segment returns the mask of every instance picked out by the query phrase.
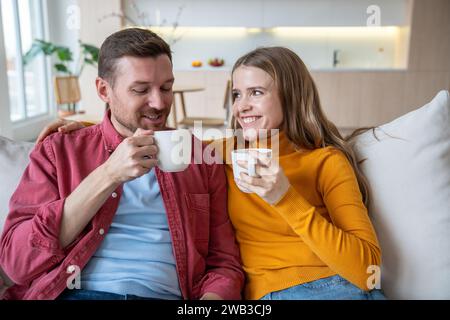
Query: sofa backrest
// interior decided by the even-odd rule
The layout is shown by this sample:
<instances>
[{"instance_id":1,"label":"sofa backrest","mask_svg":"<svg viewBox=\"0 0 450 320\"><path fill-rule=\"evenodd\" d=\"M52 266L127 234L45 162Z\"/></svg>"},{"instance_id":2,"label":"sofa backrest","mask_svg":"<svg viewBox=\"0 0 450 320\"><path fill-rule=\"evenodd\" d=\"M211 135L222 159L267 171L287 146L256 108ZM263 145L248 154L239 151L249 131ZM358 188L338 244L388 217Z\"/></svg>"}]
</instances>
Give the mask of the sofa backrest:
<instances>
[{"instance_id":1,"label":"sofa backrest","mask_svg":"<svg viewBox=\"0 0 450 320\"><path fill-rule=\"evenodd\" d=\"M369 210L382 250L381 286L388 298L409 299L450 299L450 100L448 91L440 91L430 103L395 120L376 129L375 136L371 130L357 137L353 148L359 159L367 159L360 165L369 182L371 202Z\"/></svg>"},{"instance_id":2,"label":"sofa backrest","mask_svg":"<svg viewBox=\"0 0 450 320\"><path fill-rule=\"evenodd\" d=\"M3 225L9 210L8 209L9 200L12 194L15 190L25 169L29 162L29 154L35 144L28 142L17 142L0 136L0 165L1 163L0 172L0 230L3 230Z\"/></svg>"},{"instance_id":3,"label":"sofa backrest","mask_svg":"<svg viewBox=\"0 0 450 320\"><path fill-rule=\"evenodd\" d=\"M29 162L29 154L35 144L28 142L17 142L0 136L0 215L0 234L1 234L5 220L9 210L9 200L16 188L25 169ZM11 281L5 275L0 266L0 299L2 298L3 294L7 287L7 285L11 285Z\"/></svg>"}]
</instances>

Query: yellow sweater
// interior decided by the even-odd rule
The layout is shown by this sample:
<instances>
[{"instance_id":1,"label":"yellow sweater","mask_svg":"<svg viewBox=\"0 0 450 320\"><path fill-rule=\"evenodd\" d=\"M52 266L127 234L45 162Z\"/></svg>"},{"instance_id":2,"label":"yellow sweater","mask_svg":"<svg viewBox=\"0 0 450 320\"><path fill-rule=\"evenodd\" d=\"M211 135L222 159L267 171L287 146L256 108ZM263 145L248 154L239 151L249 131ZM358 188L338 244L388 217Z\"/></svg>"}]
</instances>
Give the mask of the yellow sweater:
<instances>
[{"instance_id":1,"label":"yellow sweater","mask_svg":"<svg viewBox=\"0 0 450 320\"><path fill-rule=\"evenodd\" d=\"M381 252L378 241L364 204L353 169L344 154L336 148L329 147L305 151L296 151L284 134L280 134L279 147L280 152L279 161L291 185L286 195L275 205L271 206L255 194L242 193L234 183L231 162L227 161L226 171L228 179L228 207L231 220L234 226L244 268L247 277L245 291L245 299L258 299L271 292L338 274L363 290L367 290L367 279L372 274L367 271L369 265L381 265Z\"/></svg>"}]
</instances>

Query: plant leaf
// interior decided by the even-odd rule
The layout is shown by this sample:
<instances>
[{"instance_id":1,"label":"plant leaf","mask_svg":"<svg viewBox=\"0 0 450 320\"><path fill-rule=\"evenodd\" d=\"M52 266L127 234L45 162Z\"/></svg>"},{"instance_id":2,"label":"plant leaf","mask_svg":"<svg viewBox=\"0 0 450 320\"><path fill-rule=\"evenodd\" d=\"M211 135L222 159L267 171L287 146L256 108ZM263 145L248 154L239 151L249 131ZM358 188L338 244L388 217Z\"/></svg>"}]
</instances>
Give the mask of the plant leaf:
<instances>
[{"instance_id":1,"label":"plant leaf","mask_svg":"<svg viewBox=\"0 0 450 320\"><path fill-rule=\"evenodd\" d=\"M73 60L72 55L72 53L70 49L66 47L56 47L56 51L59 59L62 61L71 61Z\"/></svg>"},{"instance_id":2,"label":"plant leaf","mask_svg":"<svg viewBox=\"0 0 450 320\"><path fill-rule=\"evenodd\" d=\"M97 65L97 62L91 59L87 58L85 58L84 61L85 63L90 65L95 66Z\"/></svg>"},{"instance_id":3,"label":"plant leaf","mask_svg":"<svg viewBox=\"0 0 450 320\"><path fill-rule=\"evenodd\" d=\"M23 58L23 62L25 66L26 65L30 63L35 57L41 53L48 56L54 53L55 49L55 47L50 43L42 40L36 39L35 39L31 47L25 54Z\"/></svg>"},{"instance_id":4,"label":"plant leaf","mask_svg":"<svg viewBox=\"0 0 450 320\"><path fill-rule=\"evenodd\" d=\"M42 48L39 45L33 44L31 48L27 51L23 57L23 64L26 65L30 63L37 55L43 52Z\"/></svg>"},{"instance_id":5,"label":"plant leaf","mask_svg":"<svg viewBox=\"0 0 450 320\"><path fill-rule=\"evenodd\" d=\"M55 64L54 66L57 71L64 73L71 74L71 73L68 69L64 64Z\"/></svg>"},{"instance_id":6,"label":"plant leaf","mask_svg":"<svg viewBox=\"0 0 450 320\"><path fill-rule=\"evenodd\" d=\"M80 43L80 45L82 49L84 54L90 58L90 59L95 61L96 64L98 61L99 52L99 48L95 47L95 46L83 43Z\"/></svg>"},{"instance_id":7,"label":"plant leaf","mask_svg":"<svg viewBox=\"0 0 450 320\"><path fill-rule=\"evenodd\" d=\"M54 45L52 43L44 41L45 40L35 39L34 44L40 47L44 53L46 55L50 55L54 53L56 49Z\"/></svg>"}]
</instances>

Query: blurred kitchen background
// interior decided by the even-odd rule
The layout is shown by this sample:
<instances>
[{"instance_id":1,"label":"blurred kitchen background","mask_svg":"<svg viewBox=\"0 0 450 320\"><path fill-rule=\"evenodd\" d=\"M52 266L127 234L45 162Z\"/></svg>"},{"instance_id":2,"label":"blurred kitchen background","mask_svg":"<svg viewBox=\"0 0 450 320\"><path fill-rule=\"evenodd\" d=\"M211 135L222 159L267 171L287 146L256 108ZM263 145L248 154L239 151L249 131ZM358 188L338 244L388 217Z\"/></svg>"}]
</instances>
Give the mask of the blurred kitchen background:
<instances>
[{"instance_id":1,"label":"blurred kitchen background","mask_svg":"<svg viewBox=\"0 0 450 320\"><path fill-rule=\"evenodd\" d=\"M224 130L229 118L229 82L232 65L239 56L259 46L286 46L295 51L310 69L317 84L325 112L345 135L355 128L380 125L423 105L442 89L450 90L450 1L444 0L162 0L0 0L0 134L17 140L32 140L49 121L59 116L96 122L101 120L105 106L97 96L94 83L97 71L94 62L95 50L109 34L129 26L148 27L162 36L172 46L175 78L175 103L170 120L172 126L183 127L190 126L195 119L208 118L205 124ZM49 56L38 54L29 59L31 47L36 38L69 50L60 50ZM70 75L75 82L59 82L60 78ZM89 61L81 68L84 58Z\"/></svg>"}]
</instances>

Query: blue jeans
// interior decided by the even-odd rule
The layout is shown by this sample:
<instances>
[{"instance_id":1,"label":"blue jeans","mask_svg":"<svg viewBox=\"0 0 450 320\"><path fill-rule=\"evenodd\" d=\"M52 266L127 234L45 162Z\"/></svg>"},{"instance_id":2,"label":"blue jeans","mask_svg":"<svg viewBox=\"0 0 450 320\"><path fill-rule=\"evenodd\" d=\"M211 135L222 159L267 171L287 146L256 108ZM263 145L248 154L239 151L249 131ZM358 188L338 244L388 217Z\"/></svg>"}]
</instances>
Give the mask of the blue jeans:
<instances>
[{"instance_id":1,"label":"blue jeans","mask_svg":"<svg viewBox=\"0 0 450 320\"><path fill-rule=\"evenodd\" d=\"M89 290L75 289L70 290L66 289L56 300L159 300L159 299L143 297L135 295L128 294L124 295L106 292Z\"/></svg>"},{"instance_id":2,"label":"blue jeans","mask_svg":"<svg viewBox=\"0 0 450 320\"><path fill-rule=\"evenodd\" d=\"M369 292L364 291L338 275L333 276L302 284L282 290L269 293L260 299L262 300L386 300L381 290L374 289Z\"/></svg>"}]
</instances>

